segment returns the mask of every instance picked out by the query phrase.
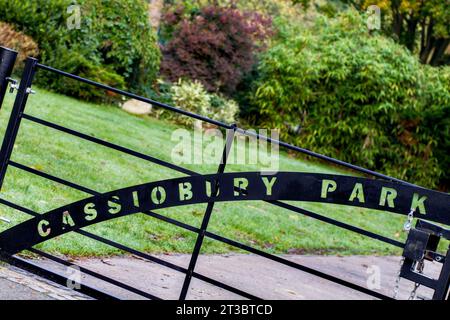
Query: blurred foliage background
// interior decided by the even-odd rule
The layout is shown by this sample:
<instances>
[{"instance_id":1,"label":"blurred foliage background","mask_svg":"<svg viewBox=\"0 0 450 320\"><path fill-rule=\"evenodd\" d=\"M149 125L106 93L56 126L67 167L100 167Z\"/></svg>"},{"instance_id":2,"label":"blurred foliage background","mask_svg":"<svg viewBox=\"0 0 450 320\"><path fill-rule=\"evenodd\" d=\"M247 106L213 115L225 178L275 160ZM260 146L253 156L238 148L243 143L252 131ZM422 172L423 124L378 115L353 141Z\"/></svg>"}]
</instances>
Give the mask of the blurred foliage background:
<instances>
[{"instance_id":1,"label":"blurred foliage background","mask_svg":"<svg viewBox=\"0 0 450 320\"><path fill-rule=\"evenodd\" d=\"M76 2L80 7L80 28L68 29L67 22L72 13L67 11L74 1L67 0L32 1L10 0L0 0L0 20L10 23L19 31L32 37L39 44L40 53L38 58L44 64L100 82L139 93L145 93L145 88L155 80L159 68L160 54L155 32L148 23L147 4L139 0L116 1L98 0L81 0ZM86 99L101 98L96 91L64 79L52 77L39 77L40 84L59 92Z\"/></svg>"},{"instance_id":2,"label":"blurred foliage background","mask_svg":"<svg viewBox=\"0 0 450 320\"><path fill-rule=\"evenodd\" d=\"M42 63L100 82L137 93L227 122L238 122L243 126L278 128L284 140L309 149L425 186L447 191L450 187L450 48L450 1L437 0L190 0L184 1L164 0L129 0L125 1L81 0L76 3L81 9L81 25L79 29L68 30L67 19L72 15L66 8L75 3L69 0L28 1L0 0L0 44L20 49L24 55L35 55ZM86 100L121 103L119 97L106 97L74 82L38 75L39 86ZM371 30L366 23L373 13L374 4L380 11L380 30ZM155 112L151 116L158 116L187 125L184 120Z\"/></svg>"}]
</instances>

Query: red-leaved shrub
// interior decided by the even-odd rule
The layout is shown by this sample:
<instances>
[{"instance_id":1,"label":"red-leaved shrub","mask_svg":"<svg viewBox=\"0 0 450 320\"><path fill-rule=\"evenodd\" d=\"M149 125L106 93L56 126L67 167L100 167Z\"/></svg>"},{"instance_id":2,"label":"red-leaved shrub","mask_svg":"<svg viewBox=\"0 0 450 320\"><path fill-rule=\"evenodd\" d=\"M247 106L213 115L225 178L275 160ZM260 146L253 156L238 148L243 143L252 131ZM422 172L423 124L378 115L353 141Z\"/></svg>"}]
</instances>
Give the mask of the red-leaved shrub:
<instances>
[{"instance_id":1,"label":"red-leaved shrub","mask_svg":"<svg viewBox=\"0 0 450 320\"><path fill-rule=\"evenodd\" d=\"M162 45L163 59L161 66L161 74L174 83L180 78L198 79L208 91L220 91L227 94L232 94L245 73L250 71L255 62L255 54L264 47L264 40L272 33L271 20L255 12L242 12L234 8L212 6L208 6L191 15L183 15L183 7L165 13L163 20L166 24L166 28L172 31L170 39L166 44Z\"/></svg>"}]
</instances>

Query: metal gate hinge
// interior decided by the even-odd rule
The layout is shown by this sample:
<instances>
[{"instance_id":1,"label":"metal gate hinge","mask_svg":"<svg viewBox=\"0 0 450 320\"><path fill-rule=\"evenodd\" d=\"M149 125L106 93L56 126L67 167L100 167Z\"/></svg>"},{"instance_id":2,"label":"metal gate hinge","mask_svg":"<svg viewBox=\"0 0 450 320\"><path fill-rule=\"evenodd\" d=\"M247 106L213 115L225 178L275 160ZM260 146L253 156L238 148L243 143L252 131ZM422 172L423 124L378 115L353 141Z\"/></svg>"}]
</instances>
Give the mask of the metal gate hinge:
<instances>
[{"instance_id":1,"label":"metal gate hinge","mask_svg":"<svg viewBox=\"0 0 450 320\"><path fill-rule=\"evenodd\" d=\"M19 87L18 81L10 77L7 77L6 80L10 83L10 87L9 92L12 93L13 93L16 88L16 91ZM29 87L29 88L26 89L26 93L29 94L35 94L36 92Z\"/></svg>"},{"instance_id":2,"label":"metal gate hinge","mask_svg":"<svg viewBox=\"0 0 450 320\"><path fill-rule=\"evenodd\" d=\"M32 87L30 87L26 89L26 93L29 94L35 94L36 92L35 91L30 88Z\"/></svg>"},{"instance_id":3,"label":"metal gate hinge","mask_svg":"<svg viewBox=\"0 0 450 320\"><path fill-rule=\"evenodd\" d=\"M4 78L10 83L10 87L9 92L12 93L14 92L14 90L19 88L18 81L10 77L6 77L8 78Z\"/></svg>"}]
</instances>

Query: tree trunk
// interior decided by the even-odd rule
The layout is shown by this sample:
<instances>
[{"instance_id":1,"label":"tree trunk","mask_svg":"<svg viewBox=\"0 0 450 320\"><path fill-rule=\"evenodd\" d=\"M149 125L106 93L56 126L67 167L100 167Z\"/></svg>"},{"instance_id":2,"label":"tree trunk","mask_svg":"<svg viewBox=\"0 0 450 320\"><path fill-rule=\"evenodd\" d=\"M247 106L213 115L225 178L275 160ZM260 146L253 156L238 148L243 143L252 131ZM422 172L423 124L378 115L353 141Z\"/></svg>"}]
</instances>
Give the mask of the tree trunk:
<instances>
[{"instance_id":1,"label":"tree trunk","mask_svg":"<svg viewBox=\"0 0 450 320\"><path fill-rule=\"evenodd\" d=\"M161 12L163 8L164 4L164 0L151 0L148 5L148 10L149 22L151 26L157 30L159 28L161 17Z\"/></svg>"},{"instance_id":2,"label":"tree trunk","mask_svg":"<svg viewBox=\"0 0 450 320\"><path fill-rule=\"evenodd\" d=\"M426 18L423 18L421 22L421 32L420 47L419 56L421 55L422 51L425 46L426 30Z\"/></svg>"},{"instance_id":3,"label":"tree trunk","mask_svg":"<svg viewBox=\"0 0 450 320\"><path fill-rule=\"evenodd\" d=\"M433 54L429 62L431 66L435 66L439 65L450 43L450 39L447 39L441 38L436 40L436 45L435 45Z\"/></svg>"},{"instance_id":4,"label":"tree trunk","mask_svg":"<svg viewBox=\"0 0 450 320\"><path fill-rule=\"evenodd\" d=\"M400 41L403 27L403 17L401 13L399 11L399 5L398 1L393 0L391 3L391 7L393 15L393 22L392 29L393 33L396 37L397 40Z\"/></svg>"},{"instance_id":5,"label":"tree trunk","mask_svg":"<svg viewBox=\"0 0 450 320\"><path fill-rule=\"evenodd\" d=\"M423 40L424 45L421 49L420 54L420 61L425 64L427 64L429 59L430 54L432 50L435 40L433 36L433 31L434 23L433 19L430 18L430 20L428 26L426 27L425 40Z\"/></svg>"},{"instance_id":6,"label":"tree trunk","mask_svg":"<svg viewBox=\"0 0 450 320\"><path fill-rule=\"evenodd\" d=\"M403 39L404 43L408 49L412 52L414 52L415 45L416 39L416 31L417 29L418 19L411 17L411 18L407 20L407 29Z\"/></svg>"}]
</instances>

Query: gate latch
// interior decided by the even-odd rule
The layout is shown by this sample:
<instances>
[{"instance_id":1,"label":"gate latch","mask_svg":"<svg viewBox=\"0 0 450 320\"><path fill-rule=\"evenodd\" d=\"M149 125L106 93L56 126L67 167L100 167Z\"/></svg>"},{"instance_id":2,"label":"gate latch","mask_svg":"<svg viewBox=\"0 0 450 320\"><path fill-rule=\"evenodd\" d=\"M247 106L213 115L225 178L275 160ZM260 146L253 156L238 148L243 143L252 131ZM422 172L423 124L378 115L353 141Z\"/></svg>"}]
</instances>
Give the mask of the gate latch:
<instances>
[{"instance_id":1,"label":"gate latch","mask_svg":"<svg viewBox=\"0 0 450 320\"><path fill-rule=\"evenodd\" d=\"M401 267L400 276L414 282L417 286L422 285L435 290L433 299L445 299L449 288L450 270L450 246L447 250L446 256L437 252L439 243L442 238L450 240L450 230L444 228L438 225L418 219L415 228L411 228L408 234L403 253L404 261ZM430 261L434 261L442 264L442 268L438 279L434 279L424 274L423 275L424 264L425 260Z\"/></svg>"}]
</instances>

